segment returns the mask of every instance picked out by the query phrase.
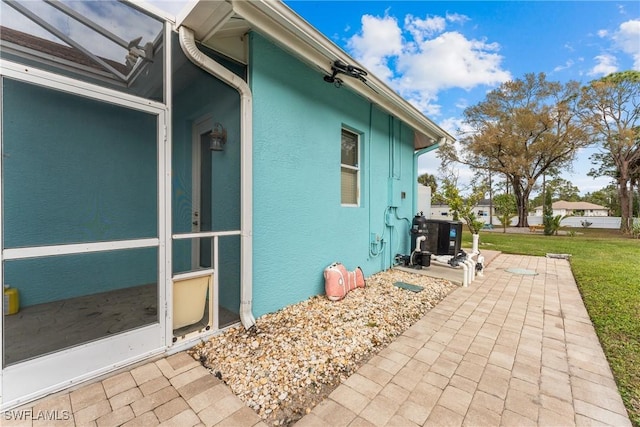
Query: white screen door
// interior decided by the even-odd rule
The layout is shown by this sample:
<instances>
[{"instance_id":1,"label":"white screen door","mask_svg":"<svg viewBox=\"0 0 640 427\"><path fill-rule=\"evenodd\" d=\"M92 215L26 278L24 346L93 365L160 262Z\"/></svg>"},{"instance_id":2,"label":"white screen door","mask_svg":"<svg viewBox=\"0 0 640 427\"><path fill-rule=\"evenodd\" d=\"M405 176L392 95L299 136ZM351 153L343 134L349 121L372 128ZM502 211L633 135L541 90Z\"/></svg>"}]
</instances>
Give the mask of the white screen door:
<instances>
[{"instance_id":1,"label":"white screen door","mask_svg":"<svg viewBox=\"0 0 640 427\"><path fill-rule=\"evenodd\" d=\"M160 352L166 346L165 297L165 206L165 110L162 105L84 85L82 89L65 81L53 81L44 72L29 76L10 70L3 70L2 83L2 267L3 283L17 288L21 296L21 308L17 314L2 317L2 401L5 408L42 394Z\"/></svg>"}]
</instances>

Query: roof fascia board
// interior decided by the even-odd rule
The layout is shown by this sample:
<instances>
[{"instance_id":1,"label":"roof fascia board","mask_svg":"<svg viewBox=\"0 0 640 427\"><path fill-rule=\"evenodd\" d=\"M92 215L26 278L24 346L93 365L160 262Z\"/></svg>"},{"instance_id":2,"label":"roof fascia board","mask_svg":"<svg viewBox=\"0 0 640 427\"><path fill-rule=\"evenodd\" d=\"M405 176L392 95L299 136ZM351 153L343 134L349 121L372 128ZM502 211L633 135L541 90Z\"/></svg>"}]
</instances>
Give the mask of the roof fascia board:
<instances>
[{"instance_id":1,"label":"roof fascia board","mask_svg":"<svg viewBox=\"0 0 640 427\"><path fill-rule=\"evenodd\" d=\"M261 33L289 49L304 60L324 73L330 74L333 61L338 60L354 64L355 60L339 48L282 2L262 0L255 1L231 0L235 11L246 20ZM367 78L367 82L373 90L359 81L347 78L344 79L344 85L394 115L412 128L437 142L443 138L447 141L455 141L453 137L434 123L407 101L400 96L382 81L370 74Z\"/></svg>"}]
</instances>

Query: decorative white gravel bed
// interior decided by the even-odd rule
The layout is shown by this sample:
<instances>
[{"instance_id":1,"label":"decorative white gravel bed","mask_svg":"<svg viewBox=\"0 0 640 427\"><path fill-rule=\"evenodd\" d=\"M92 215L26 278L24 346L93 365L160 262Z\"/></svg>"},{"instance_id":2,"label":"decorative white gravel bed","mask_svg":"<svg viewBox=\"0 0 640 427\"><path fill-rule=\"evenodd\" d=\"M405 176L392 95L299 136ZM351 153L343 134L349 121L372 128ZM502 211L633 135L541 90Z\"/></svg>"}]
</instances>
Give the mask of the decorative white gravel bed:
<instances>
[{"instance_id":1,"label":"decorative white gravel bed","mask_svg":"<svg viewBox=\"0 0 640 427\"><path fill-rule=\"evenodd\" d=\"M274 425L291 424L308 412L361 365L419 319L457 286L449 281L397 270L390 270L370 276L366 281L366 287L353 290L341 301L331 302L323 294L257 318L256 330L247 331L241 326L230 329L190 350L190 354L228 385L234 393L265 420ZM394 286L394 282L403 282L424 287L423 291L417 293Z\"/></svg>"}]
</instances>

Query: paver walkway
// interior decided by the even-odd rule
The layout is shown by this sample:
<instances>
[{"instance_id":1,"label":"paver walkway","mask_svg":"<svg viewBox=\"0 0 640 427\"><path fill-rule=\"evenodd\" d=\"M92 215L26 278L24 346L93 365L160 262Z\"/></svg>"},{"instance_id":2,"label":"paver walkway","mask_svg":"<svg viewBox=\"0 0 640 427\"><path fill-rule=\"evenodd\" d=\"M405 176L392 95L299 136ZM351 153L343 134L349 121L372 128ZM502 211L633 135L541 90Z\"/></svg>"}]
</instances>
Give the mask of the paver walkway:
<instances>
[{"instance_id":1,"label":"paver walkway","mask_svg":"<svg viewBox=\"0 0 640 427\"><path fill-rule=\"evenodd\" d=\"M568 262L564 260L502 254L498 256L469 287L457 289L394 342L363 366L297 425L301 427L327 425L468 426L587 426L596 425L631 426L630 422L601 347L582 301ZM519 273L536 272L536 275L514 274L509 269L515 269Z\"/></svg>"},{"instance_id":2,"label":"paver walkway","mask_svg":"<svg viewBox=\"0 0 640 427\"><path fill-rule=\"evenodd\" d=\"M470 287L457 289L385 349L358 370L299 422L296 426L384 426L443 425L514 426L586 426L595 425L632 426L566 260L500 254L487 266L484 276L477 278ZM112 376L70 392L61 393L37 402L33 406L2 414L2 426L86 425L101 426L195 426L265 426L256 413L247 407L221 382L184 352ZM59 419L55 423L38 416ZM16 420L21 413L27 419Z\"/></svg>"}]
</instances>

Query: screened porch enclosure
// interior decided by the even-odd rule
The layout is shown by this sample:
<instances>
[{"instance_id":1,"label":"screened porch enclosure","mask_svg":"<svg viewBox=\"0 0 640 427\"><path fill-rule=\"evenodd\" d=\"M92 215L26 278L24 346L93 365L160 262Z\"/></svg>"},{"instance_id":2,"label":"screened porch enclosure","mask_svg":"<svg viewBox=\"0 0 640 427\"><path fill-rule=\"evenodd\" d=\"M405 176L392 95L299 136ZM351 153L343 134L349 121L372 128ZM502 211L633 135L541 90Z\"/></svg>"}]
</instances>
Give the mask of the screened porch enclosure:
<instances>
[{"instance_id":1,"label":"screened porch enclosure","mask_svg":"<svg viewBox=\"0 0 640 427\"><path fill-rule=\"evenodd\" d=\"M9 366L165 320L159 306L158 197L158 116L9 78L2 78L4 136L3 141L3 248L18 255L5 257L3 268L4 283L17 288L20 294L20 312L3 318L3 367ZM203 316L198 321L173 331L176 338L238 323L240 302L239 147L230 147L226 153L211 153L206 137L210 121L205 121L203 131L199 131L191 119L184 138L178 138L174 150L174 231L172 276L211 269L215 283L207 292ZM128 241L137 247L74 253L64 253L70 245L97 245ZM39 249L44 248L44 253L58 245L62 254L39 255ZM197 225L192 219L197 211L200 219Z\"/></svg>"},{"instance_id":2,"label":"screened porch enclosure","mask_svg":"<svg viewBox=\"0 0 640 427\"><path fill-rule=\"evenodd\" d=\"M2 78L3 164L3 249L16 254L3 262L4 282L19 290L20 312L4 318L3 365L6 366L66 348L158 322L158 246L153 241L158 239L158 116L152 114L102 102L8 78ZM131 240L133 248L82 253L64 253L70 245L90 245ZM61 255L38 256L38 251L59 246Z\"/></svg>"},{"instance_id":3,"label":"screened porch enclosure","mask_svg":"<svg viewBox=\"0 0 640 427\"><path fill-rule=\"evenodd\" d=\"M178 340L186 346L212 331L239 323L241 276L240 129L239 94L186 59L168 23L143 11L139 5L116 1L90 2L0 2L0 112L2 153L0 199L0 272L3 284L19 291L19 312L0 317L1 347L0 408L14 407L30 399L169 350ZM213 128L223 128L227 137L222 150L210 150ZM199 283L199 289L178 292L176 288L191 281ZM245 66L227 64L244 78Z\"/></svg>"}]
</instances>

